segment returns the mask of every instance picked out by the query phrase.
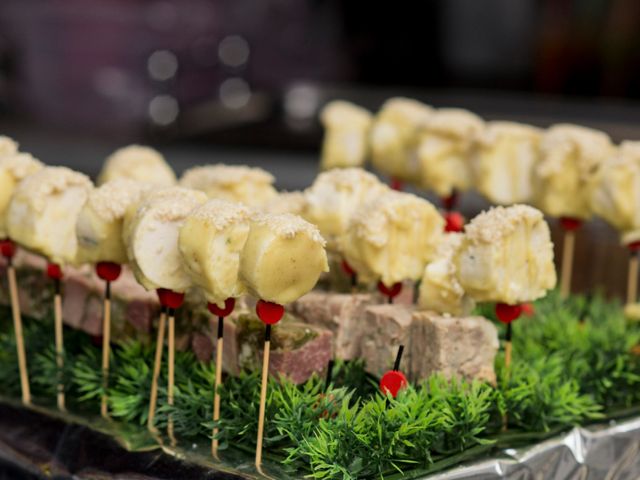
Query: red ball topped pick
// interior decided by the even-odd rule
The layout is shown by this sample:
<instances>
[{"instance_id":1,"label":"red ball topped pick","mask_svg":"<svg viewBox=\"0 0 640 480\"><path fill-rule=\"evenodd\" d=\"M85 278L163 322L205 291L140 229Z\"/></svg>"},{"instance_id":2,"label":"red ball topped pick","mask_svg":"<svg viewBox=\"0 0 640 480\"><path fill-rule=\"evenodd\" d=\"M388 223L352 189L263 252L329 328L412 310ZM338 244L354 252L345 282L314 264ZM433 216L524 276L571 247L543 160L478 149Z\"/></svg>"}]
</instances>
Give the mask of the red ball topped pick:
<instances>
[{"instance_id":1,"label":"red ball topped pick","mask_svg":"<svg viewBox=\"0 0 640 480\"><path fill-rule=\"evenodd\" d=\"M48 263L47 266L46 275L51 279L58 280L62 280L63 276L62 270L59 264L52 263Z\"/></svg>"},{"instance_id":2,"label":"red ball topped pick","mask_svg":"<svg viewBox=\"0 0 640 480\"><path fill-rule=\"evenodd\" d=\"M395 177L390 178L390 183L389 185L392 190L401 191L403 191L403 181Z\"/></svg>"},{"instance_id":3,"label":"red ball topped pick","mask_svg":"<svg viewBox=\"0 0 640 480\"><path fill-rule=\"evenodd\" d=\"M448 233L462 232L464 228L464 218L459 212L453 211L449 211L444 215L445 223L446 221L444 231Z\"/></svg>"},{"instance_id":4,"label":"red ball topped pick","mask_svg":"<svg viewBox=\"0 0 640 480\"><path fill-rule=\"evenodd\" d=\"M381 379L379 386L381 391L385 394L390 393L394 399L396 398L400 390L408 385L408 382L405 376L401 371L392 370L385 373Z\"/></svg>"},{"instance_id":5,"label":"red ball topped pick","mask_svg":"<svg viewBox=\"0 0 640 480\"><path fill-rule=\"evenodd\" d=\"M628 249L633 253L638 253L636 252L640 251L640 241L634 241L636 242L632 242L627 245Z\"/></svg>"},{"instance_id":6,"label":"red ball topped pick","mask_svg":"<svg viewBox=\"0 0 640 480\"><path fill-rule=\"evenodd\" d=\"M565 231L574 231L578 229L582 226L582 220L576 218L568 217L561 217L560 219L560 223L562 227Z\"/></svg>"},{"instance_id":7,"label":"red ball topped pick","mask_svg":"<svg viewBox=\"0 0 640 480\"><path fill-rule=\"evenodd\" d=\"M341 267L344 272L349 276L352 276L356 274L356 273L346 260L343 260L341 263Z\"/></svg>"},{"instance_id":8,"label":"red ball topped pick","mask_svg":"<svg viewBox=\"0 0 640 480\"><path fill-rule=\"evenodd\" d=\"M225 299L225 304L223 308L218 307L216 304L208 302L207 306L208 310L214 315L220 317L226 317L231 314L234 309L235 305L235 298L230 298Z\"/></svg>"},{"instance_id":9,"label":"red ball topped pick","mask_svg":"<svg viewBox=\"0 0 640 480\"><path fill-rule=\"evenodd\" d=\"M16 251L16 248L15 243L8 239L3 239L5 240L0 240L0 253L6 258L11 258L15 255Z\"/></svg>"},{"instance_id":10,"label":"red ball topped pick","mask_svg":"<svg viewBox=\"0 0 640 480\"><path fill-rule=\"evenodd\" d=\"M158 297L162 306L173 309L178 309L182 304L184 300L184 293L179 293L168 289L161 288L157 290Z\"/></svg>"},{"instance_id":11,"label":"red ball topped pick","mask_svg":"<svg viewBox=\"0 0 640 480\"><path fill-rule=\"evenodd\" d=\"M450 211L454 208L457 203L458 196L457 192L453 191L449 196L443 197L442 198L442 203L445 210Z\"/></svg>"},{"instance_id":12,"label":"red ball topped pick","mask_svg":"<svg viewBox=\"0 0 640 480\"><path fill-rule=\"evenodd\" d=\"M122 268L119 264L112 262L98 262L96 265L96 272L99 278L105 281L112 282L118 279L121 273Z\"/></svg>"},{"instance_id":13,"label":"red ball topped pick","mask_svg":"<svg viewBox=\"0 0 640 480\"><path fill-rule=\"evenodd\" d=\"M284 314L284 307L279 304L262 300L259 300L256 305L256 312L261 321L267 325L273 325L280 321Z\"/></svg>"},{"instance_id":14,"label":"red ball topped pick","mask_svg":"<svg viewBox=\"0 0 640 480\"><path fill-rule=\"evenodd\" d=\"M398 282L394 284L390 287L388 287L380 280L377 285L378 290L384 295L391 299L399 295L402 289L402 283Z\"/></svg>"},{"instance_id":15,"label":"red ball topped pick","mask_svg":"<svg viewBox=\"0 0 640 480\"><path fill-rule=\"evenodd\" d=\"M495 307L496 316L501 323L509 324L518 318L522 314L523 310L522 305L510 305L503 303L497 303Z\"/></svg>"}]
</instances>

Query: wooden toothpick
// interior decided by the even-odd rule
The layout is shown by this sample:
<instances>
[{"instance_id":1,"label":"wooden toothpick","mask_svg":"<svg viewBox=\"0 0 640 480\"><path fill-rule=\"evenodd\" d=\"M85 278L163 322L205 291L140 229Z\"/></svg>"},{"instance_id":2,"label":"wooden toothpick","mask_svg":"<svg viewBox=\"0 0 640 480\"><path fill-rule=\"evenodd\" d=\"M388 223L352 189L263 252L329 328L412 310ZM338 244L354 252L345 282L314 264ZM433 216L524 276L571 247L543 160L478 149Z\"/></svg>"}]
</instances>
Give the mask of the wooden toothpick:
<instances>
[{"instance_id":1,"label":"wooden toothpick","mask_svg":"<svg viewBox=\"0 0 640 480\"><path fill-rule=\"evenodd\" d=\"M175 366L175 311L173 308L169 308L167 313L168 319L168 379L167 402L169 406L174 406L174 388ZM174 426L172 413L170 413L168 418L167 433L173 446L177 443L174 434Z\"/></svg>"},{"instance_id":2,"label":"wooden toothpick","mask_svg":"<svg viewBox=\"0 0 640 480\"><path fill-rule=\"evenodd\" d=\"M56 362L58 371L57 374L57 405L60 410L65 411L65 396L64 375L63 371L64 367L64 353L63 330L61 287L62 272L61 267L57 264L49 263L47 266L47 276L54 281L54 324L55 340Z\"/></svg>"},{"instance_id":3,"label":"wooden toothpick","mask_svg":"<svg viewBox=\"0 0 640 480\"><path fill-rule=\"evenodd\" d=\"M560 219L560 223L564 231L563 248L561 270L560 293L562 298L567 298L571 291L571 285L573 265L575 240L575 232L582 225L582 221L577 219L564 217Z\"/></svg>"},{"instance_id":4,"label":"wooden toothpick","mask_svg":"<svg viewBox=\"0 0 640 480\"><path fill-rule=\"evenodd\" d=\"M640 242L634 242L628 245L628 247L630 252L628 274L627 289L627 304L635 303L637 301L638 289L638 278L640 262L639 263L638 252L640 248Z\"/></svg>"},{"instance_id":5,"label":"wooden toothpick","mask_svg":"<svg viewBox=\"0 0 640 480\"><path fill-rule=\"evenodd\" d=\"M158 381L161 369L164 346L164 339L166 324L167 310L165 306L161 306L157 335L151 389L148 418L147 425L149 430L155 433L157 430L154 425L155 412L157 403L158 385Z\"/></svg>"},{"instance_id":6,"label":"wooden toothpick","mask_svg":"<svg viewBox=\"0 0 640 480\"><path fill-rule=\"evenodd\" d=\"M2 254L7 260L7 273L9 288L11 305L15 336L21 387L22 399L23 404L30 405L31 399L29 379L24 338L22 326L21 314L15 268L13 264L13 257L15 254L15 245L9 240L5 240L1 242L0 247Z\"/></svg>"},{"instance_id":7,"label":"wooden toothpick","mask_svg":"<svg viewBox=\"0 0 640 480\"><path fill-rule=\"evenodd\" d=\"M213 423L219 422L220 417L220 396L219 389L221 384L222 376L224 338L224 318L232 312L235 306L235 298L228 298L225 302L225 306L222 310L216 304L208 303L208 307L209 311L218 317L216 355L216 372L214 386ZM219 432L218 426L214 426L211 446L212 456L218 459L218 453L219 441L217 437Z\"/></svg>"},{"instance_id":8,"label":"wooden toothpick","mask_svg":"<svg viewBox=\"0 0 640 480\"><path fill-rule=\"evenodd\" d=\"M256 312L261 321L266 324L265 331L265 339L264 344L262 374L260 396L257 439L256 444L256 448L255 465L258 472L262 473L262 456L265 414L268 377L270 355L271 327L279 321L284 314L284 306L275 303L259 300L256 306Z\"/></svg>"}]
</instances>

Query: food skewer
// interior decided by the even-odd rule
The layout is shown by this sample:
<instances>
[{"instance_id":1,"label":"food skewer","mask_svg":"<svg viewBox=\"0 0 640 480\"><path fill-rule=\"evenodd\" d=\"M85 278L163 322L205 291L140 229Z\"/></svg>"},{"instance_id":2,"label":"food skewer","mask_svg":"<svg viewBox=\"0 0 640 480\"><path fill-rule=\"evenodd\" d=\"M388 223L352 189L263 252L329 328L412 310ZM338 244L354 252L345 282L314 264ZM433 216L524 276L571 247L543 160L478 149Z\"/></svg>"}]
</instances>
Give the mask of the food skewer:
<instances>
[{"instance_id":1,"label":"food skewer","mask_svg":"<svg viewBox=\"0 0 640 480\"><path fill-rule=\"evenodd\" d=\"M404 345L399 345L399 346L392 370L386 372L381 378L379 385L381 392L386 395L389 394L395 399L401 389L405 388L408 384L407 378L400 370L400 365L404 349ZM387 405L388 407L388 400Z\"/></svg>"},{"instance_id":2,"label":"food skewer","mask_svg":"<svg viewBox=\"0 0 640 480\"><path fill-rule=\"evenodd\" d=\"M150 393L150 400L148 410L147 426L148 430L154 433L158 433L154 425L156 405L157 405L158 383L160 373L162 364L162 359L164 347L164 340L166 329L167 307L161 304L158 326L154 359L154 363Z\"/></svg>"},{"instance_id":3,"label":"food skewer","mask_svg":"<svg viewBox=\"0 0 640 480\"><path fill-rule=\"evenodd\" d=\"M157 432L154 426L155 406L157 399L157 381L160 373L165 326L163 320L167 321L168 351L168 405L173 405L174 384L175 336L175 311L183 304L184 292L192 286L192 282L185 268L178 244L179 233L183 222L191 212L208 199L204 193L180 187L172 187L151 192L140 202L132 215L127 214L124 219L123 236L130 264L137 280L146 290L156 290L162 308L158 330L149 412L148 427L150 431ZM166 430L173 446L176 442L173 429L173 420L170 414ZM163 258L158 261L159 254Z\"/></svg>"},{"instance_id":4,"label":"food skewer","mask_svg":"<svg viewBox=\"0 0 640 480\"><path fill-rule=\"evenodd\" d=\"M53 301L56 362L58 367L57 392L57 403L60 410L65 410L65 397L63 373L64 363L64 354L61 281L63 274L61 265L77 261L77 241L75 227L78 216L92 188L92 184L87 176L64 167L45 167L28 176L17 185L9 203L6 220L7 232L10 238L24 247L45 257L48 262L46 274L52 281L54 289Z\"/></svg>"},{"instance_id":5,"label":"food skewer","mask_svg":"<svg viewBox=\"0 0 640 480\"><path fill-rule=\"evenodd\" d=\"M15 267L13 259L16 252L16 244L9 238L7 221L8 211L12 195L20 182L30 175L42 169L44 165L28 153L18 152L18 144L6 136L0 136L0 252L7 261L7 276L16 344L22 396L22 402L26 405L31 404L31 396L24 338Z\"/></svg>"},{"instance_id":6,"label":"food skewer","mask_svg":"<svg viewBox=\"0 0 640 480\"><path fill-rule=\"evenodd\" d=\"M258 472L262 473L262 451L272 325L276 324L284 314L284 305L294 301L310 291L316 284L322 272L328 271L327 255L324 248L325 242L317 227L292 214L255 214L250 220L250 229L240 256L239 276L251 294L259 300L256 305L256 314L265 325L265 336L256 448L255 465Z\"/></svg>"},{"instance_id":7,"label":"food skewer","mask_svg":"<svg viewBox=\"0 0 640 480\"><path fill-rule=\"evenodd\" d=\"M639 261L640 241L629 243L628 247L630 255L629 258L628 277L627 284L627 303L630 304L637 302L638 292L638 287Z\"/></svg>"},{"instance_id":8,"label":"food skewer","mask_svg":"<svg viewBox=\"0 0 640 480\"><path fill-rule=\"evenodd\" d=\"M108 419L108 397L107 393L110 362L110 347L111 325L111 283L117 280L121 272L121 265L113 262L99 262L96 266L96 272L99 278L105 282L105 292L103 302L103 325L102 348L102 370L103 384L102 382L103 393L101 399L101 416Z\"/></svg>"},{"instance_id":9,"label":"food skewer","mask_svg":"<svg viewBox=\"0 0 640 480\"><path fill-rule=\"evenodd\" d=\"M22 403L28 406L31 402L31 397L28 370L24 339L16 276L15 268L13 264L13 259L16 249L15 244L8 239L0 241L0 251L7 261L7 274L15 336L22 395Z\"/></svg>"},{"instance_id":10,"label":"food skewer","mask_svg":"<svg viewBox=\"0 0 640 480\"><path fill-rule=\"evenodd\" d=\"M63 275L60 265L53 263L48 263L47 268L47 276L53 281L54 289L54 321L55 343L56 362L58 370L57 375L57 404L59 409L64 411L66 409L65 404L65 390L63 368L64 370L64 351L63 328L62 310L61 287L61 282Z\"/></svg>"},{"instance_id":11,"label":"food skewer","mask_svg":"<svg viewBox=\"0 0 640 480\"><path fill-rule=\"evenodd\" d=\"M261 470L264 431L264 427L266 403L268 376L270 357L271 331L272 326L279 322L284 314L284 306L275 303L259 300L256 306L256 312L261 321L265 324L265 332L263 352L263 358L259 407L258 424L258 430L257 434L255 464L258 471L262 473L262 468Z\"/></svg>"},{"instance_id":12,"label":"food skewer","mask_svg":"<svg viewBox=\"0 0 640 480\"><path fill-rule=\"evenodd\" d=\"M218 317L217 332L216 361L216 371L214 387L213 421L218 422L220 418L220 395L219 390L221 385L223 360L224 334L224 318L231 314L235 306L235 298L228 298L225 302L225 306L222 310L214 303L208 302L207 307L212 314ZM212 455L217 458L218 452L219 441L217 437L218 433L218 426L213 428L212 445Z\"/></svg>"}]
</instances>

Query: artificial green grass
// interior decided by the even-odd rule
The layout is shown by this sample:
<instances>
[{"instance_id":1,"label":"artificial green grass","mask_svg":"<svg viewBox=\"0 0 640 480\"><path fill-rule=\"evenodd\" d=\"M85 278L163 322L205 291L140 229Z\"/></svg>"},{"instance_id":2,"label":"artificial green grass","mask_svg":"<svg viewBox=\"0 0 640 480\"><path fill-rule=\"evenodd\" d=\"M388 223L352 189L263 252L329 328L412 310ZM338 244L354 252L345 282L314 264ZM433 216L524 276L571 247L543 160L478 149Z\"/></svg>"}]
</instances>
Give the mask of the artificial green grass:
<instances>
[{"instance_id":1,"label":"artificial green grass","mask_svg":"<svg viewBox=\"0 0 640 480\"><path fill-rule=\"evenodd\" d=\"M324 378L314 377L299 387L283 379L270 378L266 410L265 455L299 477L305 475L320 479L345 478L396 478L416 472L432 471L487 452L500 446L531 442L568 427L609 418L640 406L640 360L631 350L640 340L640 327L626 322L619 304L609 303L599 296L562 299L554 292L535 304L535 316L518 319L513 327L513 365L507 373L500 353L496 361L498 386L436 377L402 391L396 400L379 394L374 380L366 374L360 362L337 363L331 385L325 389ZM166 367L161 382L157 425L162 428L171 414L177 436L186 440L211 436L214 365L199 363L191 352L176 353L176 379L175 406L170 407L165 403ZM142 427L146 422L154 349L136 340L114 345L108 392L112 418ZM220 450L237 449L252 453L255 446L260 373L244 372L237 377L226 377L221 392ZM99 351L82 332L65 331L67 393L72 409L97 412L102 389ZM54 405L56 373L52 324L48 321L24 320L33 395L38 403ZM0 387L5 395L19 397L19 383L13 335L8 311L4 311L2 325L8 327L0 333ZM482 306L480 313L493 317L491 306ZM508 419L508 431L503 433L503 418Z\"/></svg>"}]
</instances>

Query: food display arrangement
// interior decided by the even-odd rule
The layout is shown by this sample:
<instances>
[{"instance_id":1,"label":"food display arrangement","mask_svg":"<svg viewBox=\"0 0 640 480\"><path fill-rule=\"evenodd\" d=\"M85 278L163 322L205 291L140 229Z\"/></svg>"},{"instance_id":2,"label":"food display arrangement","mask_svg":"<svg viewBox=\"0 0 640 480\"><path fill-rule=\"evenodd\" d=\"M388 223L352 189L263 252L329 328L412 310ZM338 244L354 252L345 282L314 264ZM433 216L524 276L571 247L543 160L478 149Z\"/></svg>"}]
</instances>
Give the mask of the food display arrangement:
<instances>
[{"instance_id":1,"label":"food display arrangement","mask_svg":"<svg viewBox=\"0 0 640 480\"><path fill-rule=\"evenodd\" d=\"M305 191L278 192L274 177L263 169L217 164L190 168L178 179L160 152L141 146L122 147L107 159L95 185L85 174L36 160L7 137L0 137L0 222L2 283L0 287L0 405L87 425L114 438L129 453L158 449L184 460L240 478L419 478L542 441L575 427L633 418L640 408L640 327L636 302L640 232L640 141L614 145L605 133L574 125L554 125L546 130L509 122L487 122L465 109L434 109L412 99L397 98L387 101L376 115L344 101L329 102L320 115L325 131L319 176ZM615 227L630 255L626 305L598 294L598 284L589 295L571 295L575 232L594 215ZM497 205L467 220L455 209L458 195L473 188ZM545 215L559 218L564 230L561 266L556 276L553 245ZM407 185L439 195L441 207L402 189ZM365 168L367 163L390 180L390 187Z\"/></svg>"}]
</instances>

